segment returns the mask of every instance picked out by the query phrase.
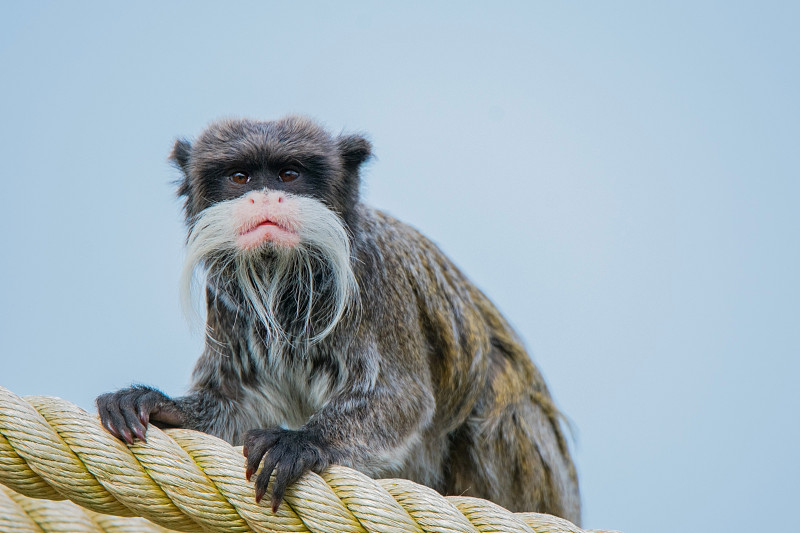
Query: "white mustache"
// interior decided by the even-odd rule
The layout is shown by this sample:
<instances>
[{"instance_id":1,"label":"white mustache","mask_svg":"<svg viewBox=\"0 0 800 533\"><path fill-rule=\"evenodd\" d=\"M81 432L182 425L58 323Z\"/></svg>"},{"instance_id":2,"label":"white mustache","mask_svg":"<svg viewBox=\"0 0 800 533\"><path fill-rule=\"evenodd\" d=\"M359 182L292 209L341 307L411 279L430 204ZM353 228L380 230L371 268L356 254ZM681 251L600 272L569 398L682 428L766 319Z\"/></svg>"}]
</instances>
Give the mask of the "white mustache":
<instances>
[{"instance_id":1,"label":"white mustache","mask_svg":"<svg viewBox=\"0 0 800 533\"><path fill-rule=\"evenodd\" d=\"M242 227L235 214L248 196L218 203L204 210L193 224L187 243L187 252L181 279L181 298L184 310L191 319L199 315L193 306L194 285L202 273L204 287L210 274L219 273L232 266L236 278L226 281L235 283L254 314L266 328L270 341L304 340L311 344L318 342L331 333L348 309L355 309L358 305L358 289L350 259L350 243L347 231L340 217L321 202L310 197L281 193L284 203L293 216L287 225L301 238L299 244L289 247L266 243L254 249L244 249L236 243ZM297 300L297 314L294 324L303 323L296 338L290 340L285 324L281 324L277 316L277 307L288 290L293 290L291 296Z\"/></svg>"}]
</instances>

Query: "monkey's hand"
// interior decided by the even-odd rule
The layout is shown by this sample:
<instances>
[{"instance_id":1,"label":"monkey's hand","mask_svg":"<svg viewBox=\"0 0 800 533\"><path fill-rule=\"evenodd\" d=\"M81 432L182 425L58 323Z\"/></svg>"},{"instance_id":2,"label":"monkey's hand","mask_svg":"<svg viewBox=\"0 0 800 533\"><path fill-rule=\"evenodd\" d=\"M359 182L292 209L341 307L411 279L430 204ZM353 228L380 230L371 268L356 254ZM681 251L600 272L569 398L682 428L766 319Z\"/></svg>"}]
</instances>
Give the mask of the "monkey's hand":
<instances>
[{"instance_id":1,"label":"monkey's hand","mask_svg":"<svg viewBox=\"0 0 800 533\"><path fill-rule=\"evenodd\" d=\"M103 426L113 435L129 444L133 444L134 436L145 442L146 424L153 422L179 427L183 424L184 414L176 402L158 390L144 386L135 386L112 393L103 394L96 399L96 404Z\"/></svg>"},{"instance_id":2,"label":"monkey's hand","mask_svg":"<svg viewBox=\"0 0 800 533\"><path fill-rule=\"evenodd\" d=\"M335 452L330 446L325 444L322 439L309 430L290 430L279 428L271 428L262 430L252 430L247 433L244 443L243 452L246 459L246 476L248 481L256 471L263 457L263 466L256 480L256 501L260 502L267 490L270 478L274 470L275 476L273 483L271 503L273 512L276 512L288 486L296 481L307 471L311 470L318 473L335 461Z\"/></svg>"}]
</instances>

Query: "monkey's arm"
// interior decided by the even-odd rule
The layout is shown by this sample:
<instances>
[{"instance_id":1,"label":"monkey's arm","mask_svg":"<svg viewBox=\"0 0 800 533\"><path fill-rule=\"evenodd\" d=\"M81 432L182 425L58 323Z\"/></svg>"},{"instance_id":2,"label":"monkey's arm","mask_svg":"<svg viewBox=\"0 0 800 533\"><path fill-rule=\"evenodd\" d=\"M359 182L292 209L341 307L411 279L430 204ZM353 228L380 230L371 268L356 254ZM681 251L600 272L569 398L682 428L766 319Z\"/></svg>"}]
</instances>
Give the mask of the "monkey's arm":
<instances>
[{"instance_id":1,"label":"monkey's arm","mask_svg":"<svg viewBox=\"0 0 800 533\"><path fill-rule=\"evenodd\" d=\"M157 389L140 385L101 395L95 401L103 424L109 432L130 444L136 438L145 440L147 424L151 422L159 426L179 427L210 433L232 443L241 443L243 430L259 426L258 421L245 410L237 408L236 399L243 368L239 354L247 352L246 337L235 325L243 323L241 316L230 313L218 300L214 293L209 291L207 295L207 335L205 347L195 367L190 393L186 396L171 398Z\"/></svg>"},{"instance_id":2,"label":"monkey's arm","mask_svg":"<svg viewBox=\"0 0 800 533\"><path fill-rule=\"evenodd\" d=\"M351 381L302 427L294 431L277 427L250 431L245 438L244 452L247 459L247 479L255 473L263 459L263 466L256 480L256 498L259 502L266 492L271 474L275 473L271 501L273 510L277 509L284 495L286 488L308 470L318 472L331 464L344 464L372 474L402 465L408 453L432 418L435 406L433 396L425 380L411 379L412 373L383 370L374 376L362 375ZM386 355L379 358L369 358L373 361L390 361Z\"/></svg>"},{"instance_id":3,"label":"monkey's arm","mask_svg":"<svg viewBox=\"0 0 800 533\"><path fill-rule=\"evenodd\" d=\"M132 444L136 438L146 441L146 429L149 422L159 427L177 427L196 430L217 436L231 443L241 442L243 428L259 427L259 423L245 411L238 409L235 401L216 390L207 386L195 384L191 393L185 396L171 398L160 391L150 387L139 385L103 395L97 398L96 403L102 424L109 432L127 443Z\"/></svg>"},{"instance_id":4,"label":"monkey's arm","mask_svg":"<svg viewBox=\"0 0 800 533\"><path fill-rule=\"evenodd\" d=\"M132 445L134 437L145 441L147 424L152 423L159 427L177 427L196 430L216 435L230 442L236 442L236 435L241 435L239 426L244 425L251 427L258 425L253 421L240 421L241 414L230 400L212 389L198 387L186 396L171 398L158 390L147 386L138 385L102 395L95 400L103 426L112 434Z\"/></svg>"},{"instance_id":5,"label":"monkey's arm","mask_svg":"<svg viewBox=\"0 0 800 533\"><path fill-rule=\"evenodd\" d=\"M229 345L208 342L194 372L195 382L189 395L171 398L155 388L139 385L99 396L95 401L102 423L110 433L132 445L134 437L146 441L146 429L149 422L161 427L180 427L215 434L232 442L231 435L223 430L228 428L215 428L214 423L224 427L232 420L230 401L219 390L219 376L227 374L225 369L219 366L233 359L233 353Z\"/></svg>"}]
</instances>

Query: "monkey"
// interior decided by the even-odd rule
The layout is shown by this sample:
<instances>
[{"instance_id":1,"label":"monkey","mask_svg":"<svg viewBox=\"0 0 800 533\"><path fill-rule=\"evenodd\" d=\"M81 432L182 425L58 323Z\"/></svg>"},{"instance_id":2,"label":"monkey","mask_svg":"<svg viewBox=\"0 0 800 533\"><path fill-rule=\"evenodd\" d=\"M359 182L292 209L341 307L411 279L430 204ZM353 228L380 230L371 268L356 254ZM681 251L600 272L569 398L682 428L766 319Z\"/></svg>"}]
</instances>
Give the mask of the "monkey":
<instances>
[{"instance_id":1,"label":"monkey","mask_svg":"<svg viewBox=\"0 0 800 533\"><path fill-rule=\"evenodd\" d=\"M320 472L332 464L346 465L373 477L403 477L428 486L445 495L468 495L487 499L513 511L547 512L580 523L580 499L576 472L562 426L562 417L520 338L494 305L433 242L408 225L360 201L361 166L372 157L372 144L363 134L332 133L310 118L292 115L276 120L227 119L211 123L195 140L177 139L169 158L182 175L177 184L188 230L186 260L181 280L183 299L191 307L192 294L205 296L205 346L193 372L189 394L173 398L154 388L138 385L98 396L96 403L101 422L109 432L128 443L145 439L147 424L195 429L243 446L248 481L255 473L255 498L259 503L271 485L271 509L277 510L288 486L308 471Z\"/></svg>"}]
</instances>

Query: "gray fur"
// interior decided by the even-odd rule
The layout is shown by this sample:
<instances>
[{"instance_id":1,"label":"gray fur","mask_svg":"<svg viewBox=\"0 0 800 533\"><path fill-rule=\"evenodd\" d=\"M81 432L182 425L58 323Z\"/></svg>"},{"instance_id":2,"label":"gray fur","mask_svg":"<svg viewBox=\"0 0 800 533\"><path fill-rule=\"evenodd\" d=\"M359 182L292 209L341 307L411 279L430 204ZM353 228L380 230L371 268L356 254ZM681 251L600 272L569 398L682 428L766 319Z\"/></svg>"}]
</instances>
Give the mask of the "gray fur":
<instances>
[{"instance_id":1,"label":"gray fur","mask_svg":"<svg viewBox=\"0 0 800 533\"><path fill-rule=\"evenodd\" d=\"M207 345L196 366L189 395L171 401L166 397L149 402L151 420L161 420L214 434L234 444L254 443L251 429L286 427L285 438L303 438L321 459L306 468L320 468L333 461L378 477L405 477L432 487L442 493L484 497L515 511L549 512L579 523L580 507L577 479L559 417L543 379L517 335L494 306L433 243L412 228L358 201L359 165L370 156L369 142L357 135L334 137L306 118L289 117L275 122L230 121L213 124L194 145L178 141L172 159L186 173L179 192L186 198L187 221L191 230L206 208L239 197L218 184L227 170L246 166L253 169L253 189L275 189L315 198L339 217L350 237L350 263L358 289L359 312L347 311L313 343L297 320L303 286L291 287L301 297L283 300L275 314L287 336L287 342L275 343L274 333L251 308L230 271L213 265L233 262L207 263ZM270 177L289 159L303 164L305 182L278 183ZM101 396L97 404L110 430L118 425L112 400ZM267 248L259 259L267 265L277 257ZM314 297L323 300L332 296L323 287Z\"/></svg>"}]
</instances>

